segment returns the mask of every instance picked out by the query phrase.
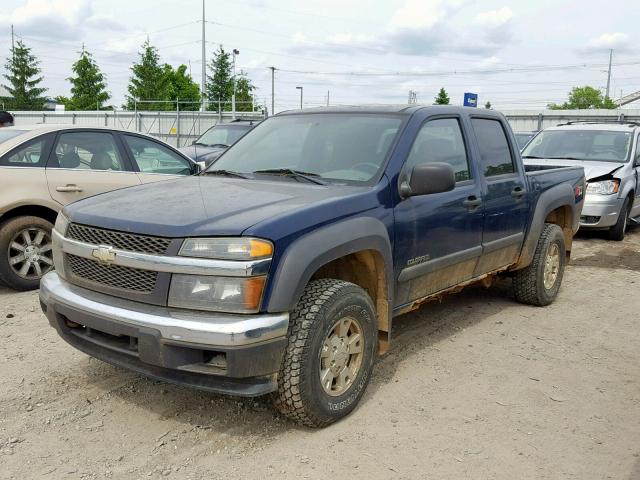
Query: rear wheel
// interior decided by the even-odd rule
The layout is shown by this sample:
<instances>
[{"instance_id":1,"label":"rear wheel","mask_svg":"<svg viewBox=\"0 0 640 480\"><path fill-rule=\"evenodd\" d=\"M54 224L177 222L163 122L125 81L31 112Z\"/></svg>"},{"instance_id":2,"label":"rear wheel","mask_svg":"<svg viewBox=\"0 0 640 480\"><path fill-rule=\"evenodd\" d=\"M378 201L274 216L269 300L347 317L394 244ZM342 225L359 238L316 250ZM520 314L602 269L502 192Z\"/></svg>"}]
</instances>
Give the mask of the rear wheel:
<instances>
[{"instance_id":1,"label":"rear wheel","mask_svg":"<svg viewBox=\"0 0 640 480\"><path fill-rule=\"evenodd\" d=\"M10 287L19 290L29 290L38 288L41 277L46 273L53 269L51 232L54 225L40 217L28 216L14 218L7 221L0 227L0 280Z\"/></svg>"},{"instance_id":2,"label":"rear wheel","mask_svg":"<svg viewBox=\"0 0 640 480\"><path fill-rule=\"evenodd\" d=\"M377 345L377 321L372 301L364 290L358 286L344 281L331 279L319 279L309 283L291 316L288 337L288 343L278 378L278 389L273 398L275 407L282 413L297 422L312 427L322 427L330 424L349 414L356 406L363 394L370 379Z\"/></svg>"},{"instance_id":3,"label":"rear wheel","mask_svg":"<svg viewBox=\"0 0 640 480\"><path fill-rule=\"evenodd\" d=\"M546 306L553 302L557 296L561 284L566 263L566 254L563 230L558 225L546 223L537 244L533 259L529 266L521 270L516 271L513 280L514 293L517 300L522 303L539 306Z\"/></svg>"},{"instance_id":4,"label":"rear wheel","mask_svg":"<svg viewBox=\"0 0 640 480\"><path fill-rule=\"evenodd\" d=\"M608 236L609 240L622 241L626 233L628 222L628 218L630 213L631 207L631 202L629 197L627 197L624 202L620 211L616 224L609 229Z\"/></svg>"}]
</instances>

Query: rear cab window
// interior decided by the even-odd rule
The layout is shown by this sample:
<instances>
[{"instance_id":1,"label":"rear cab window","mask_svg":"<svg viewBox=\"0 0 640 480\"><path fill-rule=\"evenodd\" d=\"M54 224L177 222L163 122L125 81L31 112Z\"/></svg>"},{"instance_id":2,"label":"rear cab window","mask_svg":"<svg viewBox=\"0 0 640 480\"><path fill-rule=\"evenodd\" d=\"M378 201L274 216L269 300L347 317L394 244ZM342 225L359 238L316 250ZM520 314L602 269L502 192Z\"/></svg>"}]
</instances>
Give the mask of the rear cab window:
<instances>
[{"instance_id":1,"label":"rear cab window","mask_svg":"<svg viewBox=\"0 0 640 480\"><path fill-rule=\"evenodd\" d=\"M483 118L473 118L472 116L471 121L475 134L480 154L481 171L485 177L493 177L503 175L515 174L517 171L507 137L503 125L499 120Z\"/></svg>"}]
</instances>

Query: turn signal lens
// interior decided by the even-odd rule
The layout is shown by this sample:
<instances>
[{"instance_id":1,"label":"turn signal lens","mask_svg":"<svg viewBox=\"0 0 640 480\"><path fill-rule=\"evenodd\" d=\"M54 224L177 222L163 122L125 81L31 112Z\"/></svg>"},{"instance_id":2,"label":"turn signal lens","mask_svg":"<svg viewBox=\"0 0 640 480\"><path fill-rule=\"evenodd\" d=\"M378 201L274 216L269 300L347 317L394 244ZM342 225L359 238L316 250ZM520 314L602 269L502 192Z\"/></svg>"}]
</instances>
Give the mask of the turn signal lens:
<instances>
[{"instance_id":1,"label":"turn signal lens","mask_svg":"<svg viewBox=\"0 0 640 480\"><path fill-rule=\"evenodd\" d=\"M260 303L265 283L265 277L254 277L244 278L175 274L172 277L168 303L172 307L232 313L255 313L259 311Z\"/></svg>"},{"instance_id":2,"label":"turn signal lens","mask_svg":"<svg viewBox=\"0 0 640 480\"><path fill-rule=\"evenodd\" d=\"M178 255L185 256L228 260L249 260L267 258L273 255L273 246L270 241L248 237L230 238L222 237L220 238L191 238L185 240Z\"/></svg>"}]
</instances>

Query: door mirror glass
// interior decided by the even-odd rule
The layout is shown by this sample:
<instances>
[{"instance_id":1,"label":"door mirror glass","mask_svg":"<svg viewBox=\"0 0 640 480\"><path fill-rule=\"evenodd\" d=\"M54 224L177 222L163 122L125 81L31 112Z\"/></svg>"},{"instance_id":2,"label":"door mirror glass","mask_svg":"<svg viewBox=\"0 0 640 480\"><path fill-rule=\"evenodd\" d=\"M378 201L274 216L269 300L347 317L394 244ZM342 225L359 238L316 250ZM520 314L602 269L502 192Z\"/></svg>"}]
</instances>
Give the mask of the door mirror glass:
<instances>
[{"instance_id":1,"label":"door mirror glass","mask_svg":"<svg viewBox=\"0 0 640 480\"><path fill-rule=\"evenodd\" d=\"M438 162L432 163L424 163L414 166L409 180L402 183L400 189L401 196L405 197L423 195L446 192L454 189L456 183L454 170L450 164Z\"/></svg>"}]
</instances>

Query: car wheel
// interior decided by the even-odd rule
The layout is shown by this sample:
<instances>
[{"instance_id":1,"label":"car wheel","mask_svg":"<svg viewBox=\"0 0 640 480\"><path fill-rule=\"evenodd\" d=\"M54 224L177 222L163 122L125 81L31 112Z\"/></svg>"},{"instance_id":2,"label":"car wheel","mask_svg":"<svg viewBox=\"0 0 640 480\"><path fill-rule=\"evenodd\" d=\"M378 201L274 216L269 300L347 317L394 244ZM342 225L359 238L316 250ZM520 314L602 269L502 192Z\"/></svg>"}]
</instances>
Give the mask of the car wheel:
<instances>
[{"instance_id":1,"label":"car wheel","mask_svg":"<svg viewBox=\"0 0 640 480\"><path fill-rule=\"evenodd\" d=\"M51 231L54 225L44 219L33 216L15 217L7 221L0 227L0 280L10 287L17 290L30 290L38 288L41 277L53 268Z\"/></svg>"},{"instance_id":2,"label":"car wheel","mask_svg":"<svg viewBox=\"0 0 640 480\"><path fill-rule=\"evenodd\" d=\"M291 316L288 335L288 342L278 377L278 390L273 397L274 405L278 411L297 422L312 427L322 427L330 424L349 414L357 405L365 390L371 376L377 345L377 321L372 301L365 291L355 284L333 279L318 279L309 283Z\"/></svg>"},{"instance_id":3,"label":"car wheel","mask_svg":"<svg viewBox=\"0 0 640 480\"><path fill-rule=\"evenodd\" d=\"M631 203L629 197L627 197L624 202L619 213L618 218L616 223L608 232L608 239L616 241L622 241L625 236L628 223L628 219L630 212Z\"/></svg>"},{"instance_id":4,"label":"car wheel","mask_svg":"<svg viewBox=\"0 0 640 480\"><path fill-rule=\"evenodd\" d=\"M546 306L553 302L557 296L561 284L566 263L566 254L564 236L562 229L558 225L546 223L537 244L533 259L529 266L514 273L513 284L516 300L522 303L539 306Z\"/></svg>"}]
</instances>

